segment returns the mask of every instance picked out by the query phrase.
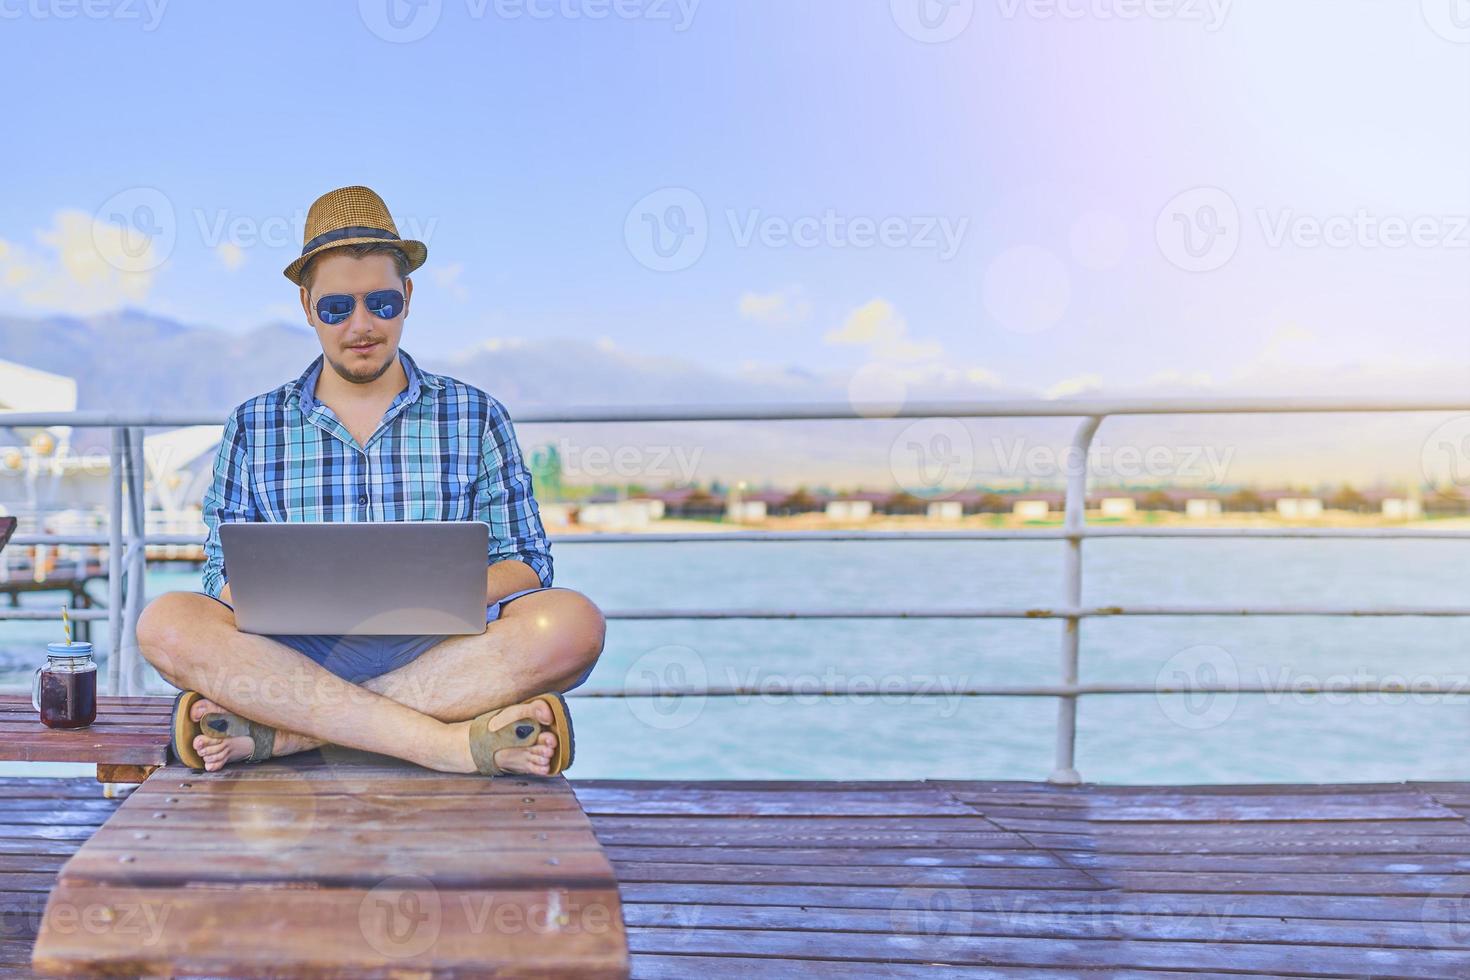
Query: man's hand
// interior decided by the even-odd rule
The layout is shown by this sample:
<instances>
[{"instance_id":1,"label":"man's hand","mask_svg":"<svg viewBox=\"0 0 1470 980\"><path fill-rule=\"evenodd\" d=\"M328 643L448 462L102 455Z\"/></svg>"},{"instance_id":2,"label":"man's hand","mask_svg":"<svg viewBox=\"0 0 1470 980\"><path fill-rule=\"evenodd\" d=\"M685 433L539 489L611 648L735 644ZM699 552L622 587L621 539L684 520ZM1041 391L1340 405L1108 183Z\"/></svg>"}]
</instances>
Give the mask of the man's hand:
<instances>
[{"instance_id":1,"label":"man's hand","mask_svg":"<svg viewBox=\"0 0 1470 980\"><path fill-rule=\"evenodd\" d=\"M512 559L497 562L487 567L486 606L493 604L506 596L518 591L541 587L540 577L529 565L521 561Z\"/></svg>"},{"instance_id":2,"label":"man's hand","mask_svg":"<svg viewBox=\"0 0 1470 980\"><path fill-rule=\"evenodd\" d=\"M231 598L230 587L228 583L225 583L221 590L220 596L221 600L232 605L233 605Z\"/></svg>"}]
</instances>

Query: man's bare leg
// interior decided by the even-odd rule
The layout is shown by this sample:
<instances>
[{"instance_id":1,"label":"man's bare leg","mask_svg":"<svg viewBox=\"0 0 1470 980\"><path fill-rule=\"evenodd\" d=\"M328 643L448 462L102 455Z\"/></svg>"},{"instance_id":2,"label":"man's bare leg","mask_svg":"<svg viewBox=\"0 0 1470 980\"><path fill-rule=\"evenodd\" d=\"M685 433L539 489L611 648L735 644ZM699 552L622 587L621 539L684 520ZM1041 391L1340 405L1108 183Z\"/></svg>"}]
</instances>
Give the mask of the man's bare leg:
<instances>
[{"instance_id":1,"label":"man's bare leg","mask_svg":"<svg viewBox=\"0 0 1470 980\"><path fill-rule=\"evenodd\" d=\"M547 690L565 690L582 677L601 651L604 631L600 615L589 615L588 602L580 594L561 589L523 597L505 607L499 619L487 625L485 634L449 637L410 663L358 685L444 722L468 720L498 707L509 706L489 722L492 728L528 715L547 725L551 723L550 711L542 704L524 705L521 700ZM548 771L556 739L551 735L527 750L500 750L495 761L501 767L543 776ZM222 740L199 735L194 743L210 770L247 757L254 747L248 736ZM321 747L325 741L298 733L278 730L272 755L281 756ZM191 711L195 721L219 707L202 698Z\"/></svg>"},{"instance_id":2,"label":"man's bare leg","mask_svg":"<svg viewBox=\"0 0 1470 980\"><path fill-rule=\"evenodd\" d=\"M468 720L501 706L505 710L490 722L492 728L527 715L549 725L551 716L544 704L522 705L519 700L542 691L563 689L575 682L596 659L603 645L603 621L595 606L577 592L559 589L518 598L482 635L449 637L406 666L356 686L341 680L293 650L265 637L237 632L232 610L203 596L175 592L150 604L139 626L140 645L148 658L174 686L198 690L207 697L193 708L194 720L219 706L277 728L275 756L301 751L329 742L398 756L433 767L466 772ZM555 745L555 737L545 732L536 746L497 752L496 764L514 771L544 775ZM249 754L250 739L223 740L199 736L195 743L211 770ZM397 725L421 743L408 747L399 737L387 748L382 731L362 732L363 725ZM271 693L250 679L283 676L298 678L296 694ZM222 644L213 637L226 626L235 635ZM282 717L311 718L309 723L277 721ZM387 704L409 711L408 715L383 708ZM243 662L236 656L242 647L248 650ZM450 738L446 764L443 738Z\"/></svg>"}]
</instances>

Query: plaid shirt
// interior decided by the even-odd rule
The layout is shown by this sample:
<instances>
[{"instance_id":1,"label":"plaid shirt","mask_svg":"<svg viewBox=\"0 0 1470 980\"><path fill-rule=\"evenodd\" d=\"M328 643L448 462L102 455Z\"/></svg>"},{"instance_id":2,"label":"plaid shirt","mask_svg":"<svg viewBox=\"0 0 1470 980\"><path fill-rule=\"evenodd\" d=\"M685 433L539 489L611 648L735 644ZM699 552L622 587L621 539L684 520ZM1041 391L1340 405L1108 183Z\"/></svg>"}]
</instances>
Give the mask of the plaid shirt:
<instances>
[{"instance_id":1,"label":"plaid shirt","mask_svg":"<svg viewBox=\"0 0 1470 980\"><path fill-rule=\"evenodd\" d=\"M399 356L409 384L393 401L367 445L361 448L334 412L312 395L324 363L320 355L300 377L238 406L226 424L214 464L213 481L203 498L203 516L207 529L203 590L218 598L227 579L218 530L220 522L330 522L474 520L488 523L490 531L488 564L515 558L532 567L545 587L552 584L552 560L527 471L506 408L485 392L457 380L420 371L411 357L400 349Z\"/></svg>"}]
</instances>

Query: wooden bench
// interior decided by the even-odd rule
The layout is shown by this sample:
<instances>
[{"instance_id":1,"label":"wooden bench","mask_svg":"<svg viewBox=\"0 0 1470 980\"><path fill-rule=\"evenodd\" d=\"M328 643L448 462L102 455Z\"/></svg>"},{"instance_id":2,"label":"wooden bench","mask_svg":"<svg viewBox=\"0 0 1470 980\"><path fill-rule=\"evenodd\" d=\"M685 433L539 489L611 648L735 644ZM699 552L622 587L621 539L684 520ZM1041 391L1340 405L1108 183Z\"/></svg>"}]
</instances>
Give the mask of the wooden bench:
<instances>
[{"instance_id":1,"label":"wooden bench","mask_svg":"<svg viewBox=\"0 0 1470 980\"><path fill-rule=\"evenodd\" d=\"M72 730L49 729L41 723L28 695L0 695L0 761L96 763L99 781L115 783L141 783L155 769L169 763L169 756L172 698L163 696L99 696L97 720L87 728Z\"/></svg>"},{"instance_id":2,"label":"wooden bench","mask_svg":"<svg viewBox=\"0 0 1470 980\"><path fill-rule=\"evenodd\" d=\"M154 772L62 868L49 898L32 955L37 972L73 975L381 976L509 976L628 977L628 949L618 888L610 863L567 781L449 775L364 753L331 749L201 775L174 764ZM102 928L79 928L79 909L101 917Z\"/></svg>"}]
</instances>

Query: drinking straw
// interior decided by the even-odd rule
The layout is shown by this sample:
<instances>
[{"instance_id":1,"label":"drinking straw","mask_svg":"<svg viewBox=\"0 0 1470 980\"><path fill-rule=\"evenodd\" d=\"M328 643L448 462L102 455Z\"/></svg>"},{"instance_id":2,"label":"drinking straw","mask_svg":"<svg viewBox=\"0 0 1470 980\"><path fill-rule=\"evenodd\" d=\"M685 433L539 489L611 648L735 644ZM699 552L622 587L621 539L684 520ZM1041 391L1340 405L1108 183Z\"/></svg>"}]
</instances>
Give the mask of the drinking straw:
<instances>
[{"instance_id":1,"label":"drinking straw","mask_svg":"<svg viewBox=\"0 0 1470 980\"><path fill-rule=\"evenodd\" d=\"M67 612L67 608L64 604L61 610L65 632L67 645L71 645L72 641L69 620Z\"/></svg>"}]
</instances>

